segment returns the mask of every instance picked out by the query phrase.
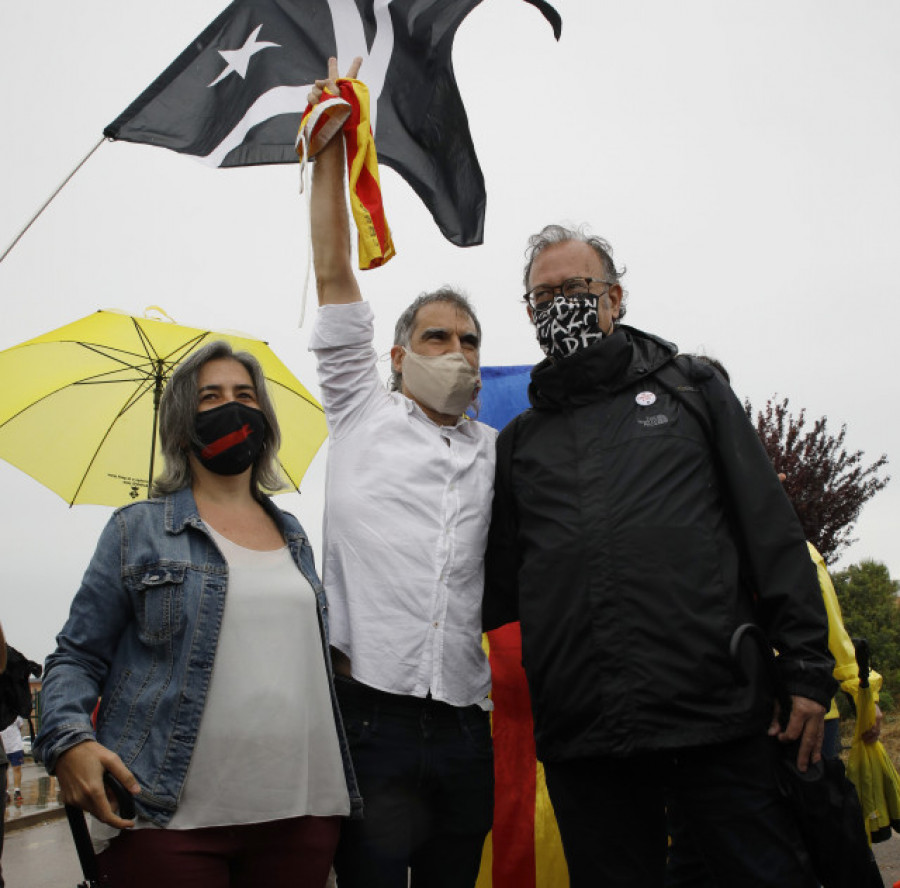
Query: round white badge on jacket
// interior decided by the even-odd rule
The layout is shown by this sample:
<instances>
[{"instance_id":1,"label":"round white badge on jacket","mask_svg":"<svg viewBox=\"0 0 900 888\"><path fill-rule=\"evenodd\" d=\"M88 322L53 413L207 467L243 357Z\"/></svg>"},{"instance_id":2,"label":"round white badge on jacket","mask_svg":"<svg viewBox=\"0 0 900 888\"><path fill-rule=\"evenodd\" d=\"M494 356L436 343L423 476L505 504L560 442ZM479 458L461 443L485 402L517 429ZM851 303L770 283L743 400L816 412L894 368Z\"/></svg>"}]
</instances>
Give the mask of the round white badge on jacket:
<instances>
[{"instance_id":1,"label":"round white badge on jacket","mask_svg":"<svg viewBox=\"0 0 900 888\"><path fill-rule=\"evenodd\" d=\"M635 398L636 403L640 406L652 406L657 400L655 393L648 391L644 391L637 394Z\"/></svg>"}]
</instances>

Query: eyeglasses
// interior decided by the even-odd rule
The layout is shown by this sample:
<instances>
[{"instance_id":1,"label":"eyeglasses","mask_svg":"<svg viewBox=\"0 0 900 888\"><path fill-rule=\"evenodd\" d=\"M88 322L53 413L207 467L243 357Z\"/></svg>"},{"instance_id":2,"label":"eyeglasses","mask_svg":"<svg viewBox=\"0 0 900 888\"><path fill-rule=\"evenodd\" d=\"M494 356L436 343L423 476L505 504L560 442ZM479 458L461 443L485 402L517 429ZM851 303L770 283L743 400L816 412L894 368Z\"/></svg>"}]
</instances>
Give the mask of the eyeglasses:
<instances>
[{"instance_id":1,"label":"eyeglasses","mask_svg":"<svg viewBox=\"0 0 900 888\"><path fill-rule=\"evenodd\" d=\"M574 277L565 280L557 286L552 286L545 284L539 284L524 295L526 301L535 313L541 313L547 311L559 297L565 300L575 300L590 295L590 285L594 283L603 284L608 286L613 282L587 277Z\"/></svg>"}]
</instances>

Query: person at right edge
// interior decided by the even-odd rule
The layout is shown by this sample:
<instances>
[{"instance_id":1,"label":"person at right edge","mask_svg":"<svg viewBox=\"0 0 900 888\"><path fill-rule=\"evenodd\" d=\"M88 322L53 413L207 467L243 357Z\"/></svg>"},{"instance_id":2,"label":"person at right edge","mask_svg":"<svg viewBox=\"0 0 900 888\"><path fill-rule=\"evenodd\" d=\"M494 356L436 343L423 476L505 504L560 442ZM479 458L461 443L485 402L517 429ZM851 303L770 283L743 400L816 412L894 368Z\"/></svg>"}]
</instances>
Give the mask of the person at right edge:
<instances>
[{"instance_id":1,"label":"person at right edge","mask_svg":"<svg viewBox=\"0 0 900 888\"><path fill-rule=\"evenodd\" d=\"M798 768L820 760L825 710L836 688L827 643L826 615L801 528L754 429L734 393L708 366L675 363L675 345L622 324L626 297L607 242L578 230L552 225L530 239L525 270L526 308L546 358L531 371L530 407L500 434L483 612L485 630L519 619L522 629L524 665L532 699L537 756L542 760L573 887L648 888L665 884L667 800L677 801L712 873L728 888L804 888L816 885L808 856L774 782L768 734L797 744ZM781 653L777 664L793 705L784 731L773 716L774 700L763 684L741 687L729 655L729 640L739 624L756 621Z\"/></svg>"},{"instance_id":2,"label":"person at right edge","mask_svg":"<svg viewBox=\"0 0 900 888\"><path fill-rule=\"evenodd\" d=\"M829 650L835 660L834 677L841 690L857 702L859 687L859 669L854 645L844 625L840 605L823 557L811 542L807 542L808 551L816 570L818 582L827 614ZM704 860L687 830L677 805L669 804L667 811L668 832L670 837L665 888L720 888L719 883L713 879ZM840 718L836 700L832 699L826 715L822 751L822 759L839 759L841 750ZM699 354L691 357L714 368L723 378L726 383L731 384L730 374L720 361L707 355ZM872 727L862 735L863 742L871 744L877 741L880 734L883 715L876 703L876 719ZM870 669L869 676L875 700L882 682L882 676ZM882 883L869 881L862 874L859 879L867 885ZM782 484L787 478L783 473L777 473Z\"/></svg>"}]
</instances>

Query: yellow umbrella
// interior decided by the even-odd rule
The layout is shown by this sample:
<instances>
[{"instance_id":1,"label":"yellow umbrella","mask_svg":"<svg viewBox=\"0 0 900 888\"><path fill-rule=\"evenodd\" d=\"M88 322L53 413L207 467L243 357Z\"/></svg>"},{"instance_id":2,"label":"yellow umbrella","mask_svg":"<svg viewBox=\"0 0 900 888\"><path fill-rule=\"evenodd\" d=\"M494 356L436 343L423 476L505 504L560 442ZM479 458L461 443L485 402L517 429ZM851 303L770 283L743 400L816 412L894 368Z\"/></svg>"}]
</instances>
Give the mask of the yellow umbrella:
<instances>
[{"instance_id":1,"label":"yellow umbrella","mask_svg":"<svg viewBox=\"0 0 900 888\"><path fill-rule=\"evenodd\" d=\"M888 840L891 835L891 827L900 832L900 779L881 742L866 743L862 737L875 724L876 718L873 690L869 681L869 658L867 641L857 642L857 657L859 664L859 684L855 730L849 754L847 772L859 795L867 833L870 843Z\"/></svg>"},{"instance_id":2,"label":"yellow umbrella","mask_svg":"<svg viewBox=\"0 0 900 888\"><path fill-rule=\"evenodd\" d=\"M87 317L9 349L0 352L0 377L4 382L0 398L0 456L54 491L71 505L85 503L118 506L146 496L159 450L157 427L158 400L174 367L191 352L214 340L227 340L235 349L253 353L263 369L283 434L279 460L287 480L295 488L327 435L323 408L262 340L181 326L170 321L135 317L115 311L99 311Z\"/></svg>"}]
</instances>

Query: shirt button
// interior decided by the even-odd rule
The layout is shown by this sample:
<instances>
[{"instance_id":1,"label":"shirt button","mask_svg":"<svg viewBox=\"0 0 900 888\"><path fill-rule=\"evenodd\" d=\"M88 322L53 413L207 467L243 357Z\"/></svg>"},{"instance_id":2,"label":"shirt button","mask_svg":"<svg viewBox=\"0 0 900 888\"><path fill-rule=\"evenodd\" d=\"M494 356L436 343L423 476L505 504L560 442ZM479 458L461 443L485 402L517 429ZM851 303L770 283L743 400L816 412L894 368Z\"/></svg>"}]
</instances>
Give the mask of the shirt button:
<instances>
[{"instance_id":1,"label":"shirt button","mask_svg":"<svg viewBox=\"0 0 900 888\"><path fill-rule=\"evenodd\" d=\"M438 628L439 627L439 623L440 622L436 621L433 624L434 628Z\"/></svg>"}]
</instances>

